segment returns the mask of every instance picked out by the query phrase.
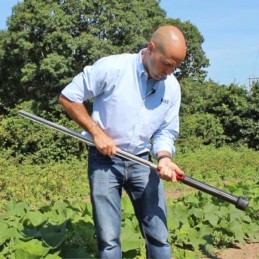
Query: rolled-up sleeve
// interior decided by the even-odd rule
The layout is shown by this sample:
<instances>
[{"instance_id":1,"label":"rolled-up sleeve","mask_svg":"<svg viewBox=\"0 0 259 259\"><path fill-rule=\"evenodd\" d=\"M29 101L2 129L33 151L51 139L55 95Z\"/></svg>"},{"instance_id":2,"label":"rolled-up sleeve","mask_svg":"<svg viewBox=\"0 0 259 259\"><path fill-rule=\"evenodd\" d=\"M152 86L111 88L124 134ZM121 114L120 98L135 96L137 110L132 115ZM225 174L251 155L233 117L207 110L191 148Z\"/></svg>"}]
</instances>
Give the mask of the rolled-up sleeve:
<instances>
[{"instance_id":1,"label":"rolled-up sleeve","mask_svg":"<svg viewBox=\"0 0 259 259\"><path fill-rule=\"evenodd\" d=\"M92 66L88 66L84 67L83 71L73 78L73 79L61 92L65 97L74 102L82 103L86 100L91 98L101 93L105 84L105 78L106 74L101 72L106 70L101 67L105 64L101 58L100 60L96 62Z\"/></svg>"},{"instance_id":2,"label":"rolled-up sleeve","mask_svg":"<svg viewBox=\"0 0 259 259\"><path fill-rule=\"evenodd\" d=\"M67 85L61 92L65 97L74 102L82 103L87 99L91 97L91 92L87 90L87 83L85 79L85 76L83 72L82 72L73 78L72 82Z\"/></svg>"}]
</instances>

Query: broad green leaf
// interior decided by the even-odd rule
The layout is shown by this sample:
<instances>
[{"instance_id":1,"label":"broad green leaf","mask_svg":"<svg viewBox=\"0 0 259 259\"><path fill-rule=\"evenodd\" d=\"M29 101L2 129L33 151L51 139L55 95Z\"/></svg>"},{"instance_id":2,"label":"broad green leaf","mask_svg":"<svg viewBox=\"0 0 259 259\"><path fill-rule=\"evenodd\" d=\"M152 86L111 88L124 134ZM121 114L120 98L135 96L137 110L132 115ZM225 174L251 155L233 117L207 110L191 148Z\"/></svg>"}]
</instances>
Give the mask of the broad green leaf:
<instances>
[{"instance_id":1,"label":"broad green leaf","mask_svg":"<svg viewBox=\"0 0 259 259\"><path fill-rule=\"evenodd\" d=\"M21 239L25 240L29 240L35 238L40 238L41 236L40 230L39 232L36 228L34 228L32 229L29 228L25 229L19 232L23 235L23 238Z\"/></svg>"},{"instance_id":2,"label":"broad green leaf","mask_svg":"<svg viewBox=\"0 0 259 259\"><path fill-rule=\"evenodd\" d=\"M244 215L244 212L236 209L235 208L235 212L234 210L232 214L230 210L230 216L229 214L230 219L230 223L231 222L235 221L242 222L242 219Z\"/></svg>"},{"instance_id":3,"label":"broad green leaf","mask_svg":"<svg viewBox=\"0 0 259 259\"><path fill-rule=\"evenodd\" d=\"M224 217L225 218L228 214L229 216L229 210L228 206L221 206L219 210L219 216L220 214L222 219Z\"/></svg>"},{"instance_id":4,"label":"broad green leaf","mask_svg":"<svg viewBox=\"0 0 259 259\"><path fill-rule=\"evenodd\" d=\"M7 226L8 225L2 224L0 226L1 227L0 230L0 245L4 243L9 239L14 238L21 238L22 236L16 228Z\"/></svg>"},{"instance_id":5,"label":"broad green leaf","mask_svg":"<svg viewBox=\"0 0 259 259\"><path fill-rule=\"evenodd\" d=\"M49 246L53 247L51 248L56 248L60 246L64 241L66 237L66 223L65 223L61 225L56 225L48 224L43 227L40 231L41 232L43 241Z\"/></svg>"},{"instance_id":6,"label":"broad green leaf","mask_svg":"<svg viewBox=\"0 0 259 259\"><path fill-rule=\"evenodd\" d=\"M192 208L189 210L189 214L192 215L194 215L196 219L197 218L202 218L204 214L204 211L200 208Z\"/></svg>"},{"instance_id":7,"label":"broad green leaf","mask_svg":"<svg viewBox=\"0 0 259 259\"><path fill-rule=\"evenodd\" d=\"M67 221L67 217L66 216L62 214L61 215L57 212L59 211L54 210L50 211L48 214L47 212L49 219L50 222L55 222L56 224L60 224L60 225L66 222Z\"/></svg>"},{"instance_id":8,"label":"broad green leaf","mask_svg":"<svg viewBox=\"0 0 259 259\"><path fill-rule=\"evenodd\" d=\"M219 220L219 218L215 213L211 212L207 212L205 215L204 220L206 220L214 227L216 227Z\"/></svg>"},{"instance_id":9,"label":"broad green leaf","mask_svg":"<svg viewBox=\"0 0 259 259\"><path fill-rule=\"evenodd\" d=\"M131 241L126 241L123 243L122 244L122 251L125 252L127 251L140 249L141 245L142 247L143 242L140 241L142 240L129 240Z\"/></svg>"},{"instance_id":10,"label":"broad green leaf","mask_svg":"<svg viewBox=\"0 0 259 259\"><path fill-rule=\"evenodd\" d=\"M227 229L229 228L229 221L224 219L225 220L221 220L219 226L220 228Z\"/></svg>"},{"instance_id":11,"label":"broad green leaf","mask_svg":"<svg viewBox=\"0 0 259 259\"><path fill-rule=\"evenodd\" d=\"M128 251L134 249L138 249L143 243L141 236L138 231L138 233L137 233L127 228L123 228L122 231L121 235L121 239L123 251Z\"/></svg>"},{"instance_id":12,"label":"broad green leaf","mask_svg":"<svg viewBox=\"0 0 259 259\"><path fill-rule=\"evenodd\" d=\"M54 232L49 232L51 233L46 233L42 235L42 238L45 243L49 246L51 246L53 248L57 248L63 243L66 238L66 232L62 232L58 233Z\"/></svg>"},{"instance_id":13,"label":"broad green leaf","mask_svg":"<svg viewBox=\"0 0 259 259\"><path fill-rule=\"evenodd\" d=\"M242 217L242 221L247 223L251 223L252 220L251 219L249 216L244 214Z\"/></svg>"},{"instance_id":14,"label":"broad green leaf","mask_svg":"<svg viewBox=\"0 0 259 259\"><path fill-rule=\"evenodd\" d=\"M195 250L198 250L199 249L199 245L202 243L203 243L204 240L200 240L199 237L198 233L196 229L190 228L189 231L188 235L189 243L190 244L194 247Z\"/></svg>"},{"instance_id":15,"label":"broad green leaf","mask_svg":"<svg viewBox=\"0 0 259 259\"><path fill-rule=\"evenodd\" d=\"M84 249L80 247L78 248L67 246L62 249L61 255L61 258L69 258L73 259L78 258L84 259L83 258L91 259L96 259L96 257L88 253Z\"/></svg>"},{"instance_id":16,"label":"broad green leaf","mask_svg":"<svg viewBox=\"0 0 259 259\"><path fill-rule=\"evenodd\" d=\"M132 221L128 218L127 217L124 221L123 226L124 224L124 228L126 228L128 230L132 230L132 232L135 228L135 227Z\"/></svg>"},{"instance_id":17,"label":"broad green leaf","mask_svg":"<svg viewBox=\"0 0 259 259\"><path fill-rule=\"evenodd\" d=\"M9 226L4 223L0 222L0 246L4 243L6 243L4 242L10 238L9 230L10 232Z\"/></svg>"},{"instance_id":18,"label":"broad green leaf","mask_svg":"<svg viewBox=\"0 0 259 259\"><path fill-rule=\"evenodd\" d=\"M191 228L188 221L186 222L180 227L179 231L179 235L182 236L187 236Z\"/></svg>"},{"instance_id":19,"label":"broad green leaf","mask_svg":"<svg viewBox=\"0 0 259 259\"><path fill-rule=\"evenodd\" d=\"M185 197L185 198L188 203L190 203L194 205L198 205L200 201L198 197L195 195L189 195Z\"/></svg>"},{"instance_id":20,"label":"broad green leaf","mask_svg":"<svg viewBox=\"0 0 259 259\"><path fill-rule=\"evenodd\" d=\"M175 206L174 211L175 215L174 217L178 220L183 223L187 221L188 221L188 208L181 203L177 203Z\"/></svg>"},{"instance_id":21,"label":"broad green leaf","mask_svg":"<svg viewBox=\"0 0 259 259\"><path fill-rule=\"evenodd\" d=\"M175 219L175 218L169 215L168 214L167 220L168 228L171 229L178 228L180 225L180 221Z\"/></svg>"},{"instance_id":22,"label":"broad green leaf","mask_svg":"<svg viewBox=\"0 0 259 259\"><path fill-rule=\"evenodd\" d=\"M87 203L79 200L75 200L77 201L73 201L71 204L72 207L77 210L83 214L86 212L87 212Z\"/></svg>"},{"instance_id":23,"label":"broad green leaf","mask_svg":"<svg viewBox=\"0 0 259 259\"><path fill-rule=\"evenodd\" d=\"M62 209L68 208L70 205L68 201L59 200L55 202L53 206L53 209L57 210Z\"/></svg>"},{"instance_id":24,"label":"broad green leaf","mask_svg":"<svg viewBox=\"0 0 259 259\"><path fill-rule=\"evenodd\" d=\"M235 239L241 243L245 242L244 241L244 233L242 227L242 225L237 221L233 221L235 222L231 222L229 228L234 235Z\"/></svg>"},{"instance_id":25,"label":"broad green leaf","mask_svg":"<svg viewBox=\"0 0 259 259\"><path fill-rule=\"evenodd\" d=\"M254 222L251 222L251 224L243 224L243 229L246 235L248 235L248 237L252 240L257 240L258 242L259 238L259 227L258 223Z\"/></svg>"},{"instance_id":26,"label":"broad green leaf","mask_svg":"<svg viewBox=\"0 0 259 259\"><path fill-rule=\"evenodd\" d=\"M88 215L92 215L92 206L90 202L89 201L86 205L87 209L87 213Z\"/></svg>"},{"instance_id":27,"label":"broad green leaf","mask_svg":"<svg viewBox=\"0 0 259 259\"><path fill-rule=\"evenodd\" d=\"M210 213L214 213L215 215L218 211L218 207L211 203L206 203L204 207L203 206L203 211L205 214Z\"/></svg>"},{"instance_id":28,"label":"broad green leaf","mask_svg":"<svg viewBox=\"0 0 259 259\"><path fill-rule=\"evenodd\" d=\"M59 255L60 252L55 253L57 254L49 254L44 257L44 259L61 259L61 257Z\"/></svg>"},{"instance_id":29,"label":"broad green leaf","mask_svg":"<svg viewBox=\"0 0 259 259\"><path fill-rule=\"evenodd\" d=\"M28 205L26 203L22 202L17 203L16 200L12 199L7 204L3 206L3 208L6 212L5 214L9 216L17 216L15 217L23 216L25 212L25 211L29 209Z\"/></svg>"},{"instance_id":30,"label":"broad green leaf","mask_svg":"<svg viewBox=\"0 0 259 259\"><path fill-rule=\"evenodd\" d=\"M35 239L34 239L27 242L17 243L19 244L14 245L15 248L27 253L32 256L40 256L40 257L44 256L49 252L50 248L45 245L40 241ZM39 257L34 257L37 258Z\"/></svg>"},{"instance_id":31,"label":"broad green leaf","mask_svg":"<svg viewBox=\"0 0 259 259\"><path fill-rule=\"evenodd\" d=\"M73 219L76 214L74 210L71 208L58 208L57 212L59 216L60 219L65 219L65 220L69 219Z\"/></svg>"},{"instance_id":32,"label":"broad green leaf","mask_svg":"<svg viewBox=\"0 0 259 259\"><path fill-rule=\"evenodd\" d=\"M46 215L38 211L28 211L26 215L31 224L35 227L39 226L46 222L48 219Z\"/></svg>"},{"instance_id":33,"label":"broad green leaf","mask_svg":"<svg viewBox=\"0 0 259 259\"><path fill-rule=\"evenodd\" d=\"M205 224L201 224L196 227L200 230L198 232L201 238L203 238L205 240L210 240L212 235L213 235L213 229L212 227Z\"/></svg>"},{"instance_id":34,"label":"broad green leaf","mask_svg":"<svg viewBox=\"0 0 259 259\"><path fill-rule=\"evenodd\" d=\"M40 255L33 255L30 253L26 251L20 249L16 249L14 254L14 258L25 259L40 259L43 257Z\"/></svg>"},{"instance_id":35,"label":"broad green leaf","mask_svg":"<svg viewBox=\"0 0 259 259\"><path fill-rule=\"evenodd\" d=\"M212 244L208 243L207 243L203 246L203 250L207 253L206 254L212 255L210 254L214 254L214 248Z\"/></svg>"}]
</instances>

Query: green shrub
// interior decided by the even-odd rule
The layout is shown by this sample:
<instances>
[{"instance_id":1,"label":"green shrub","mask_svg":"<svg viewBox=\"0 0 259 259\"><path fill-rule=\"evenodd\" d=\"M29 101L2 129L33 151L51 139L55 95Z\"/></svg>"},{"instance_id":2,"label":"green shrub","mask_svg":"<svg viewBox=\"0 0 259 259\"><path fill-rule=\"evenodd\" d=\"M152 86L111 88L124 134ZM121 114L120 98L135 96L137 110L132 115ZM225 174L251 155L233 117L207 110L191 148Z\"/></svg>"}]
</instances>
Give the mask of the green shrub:
<instances>
[{"instance_id":1,"label":"green shrub","mask_svg":"<svg viewBox=\"0 0 259 259\"><path fill-rule=\"evenodd\" d=\"M197 147L194 151L186 149L179 151L174 159L187 174L198 179L212 182L216 183L229 182L229 181L233 182L244 180L252 180L257 178L259 171L259 166L258 151L254 151L245 147L241 147L236 149L226 146L220 148L216 148L212 145L208 146L203 146Z\"/></svg>"},{"instance_id":2,"label":"green shrub","mask_svg":"<svg viewBox=\"0 0 259 259\"><path fill-rule=\"evenodd\" d=\"M34 102L28 102L21 105L10 111L9 115L1 120L0 125L0 145L2 148L1 153L4 153L5 158L8 159L15 156L19 162L23 162L28 156L30 159L32 164L40 164L66 160L66 161L76 157L80 159L86 157L86 146L81 142L56 131L43 126L22 117L18 114L18 110L23 109L31 113L35 112L33 108ZM47 119L52 119L52 121L66 127L79 129L74 122L70 120L66 117L64 112L61 114L59 119L55 121L52 115L46 114L43 110L41 114L35 114L44 117Z\"/></svg>"},{"instance_id":3,"label":"green shrub","mask_svg":"<svg viewBox=\"0 0 259 259\"><path fill-rule=\"evenodd\" d=\"M6 160L0 158L1 167L0 168L0 198L1 202L5 202L13 198L19 201L26 201L32 204L37 204L40 202L48 202L63 199L80 199L84 200L89 198L89 188L87 176L87 162L84 160L71 160L68 162L40 165L36 165L30 164L30 160L21 165L14 160Z\"/></svg>"}]
</instances>

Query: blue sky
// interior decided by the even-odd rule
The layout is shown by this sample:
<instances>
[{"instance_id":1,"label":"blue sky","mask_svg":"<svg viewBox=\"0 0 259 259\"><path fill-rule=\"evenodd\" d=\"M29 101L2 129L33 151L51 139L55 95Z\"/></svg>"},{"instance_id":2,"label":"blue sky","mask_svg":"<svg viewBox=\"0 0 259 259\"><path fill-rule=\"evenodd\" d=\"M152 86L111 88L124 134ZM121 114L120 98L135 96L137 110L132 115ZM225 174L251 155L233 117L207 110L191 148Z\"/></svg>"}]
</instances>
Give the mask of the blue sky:
<instances>
[{"instance_id":1,"label":"blue sky","mask_svg":"<svg viewBox=\"0 0 259 259\"><path fill-rule=\"evenodd\" d=\"M205 41L202 45L207 57L210 61L210 66L208 69L208 77L214 81L221 84L228 84L233 83L249 86L249 77L259 77L259 0L248 0L244 1L240 0L219 0L215 1L201 0L161 0L161 7L166 10L168 17L174 18L178 18L182 21L189 21L197 27L203 36Z\"/></svg>"},{"instance_id":2,"label":"blue sky","mask_svg":"<svg viewBox=\"0 0 259 259\"><path fill-rule=\"evenodd\" d=\"M168 17L174 18L178 18L182 21L189 21L196 26L203 36L205 41L203 47L207 57L210 61L210 66L208 69L208 78L220 84L227 84L234 83L249 86L249 77L259 77L259 0L245 0L247 1L225 0L210 1L206 0L161 0L160 5L166 12ZM0 19L0 29L6 29L6 18L11 15L12 7L18 3L18 0L1 0L0 8L1 12Z\"/></svg>"}]
</instances>

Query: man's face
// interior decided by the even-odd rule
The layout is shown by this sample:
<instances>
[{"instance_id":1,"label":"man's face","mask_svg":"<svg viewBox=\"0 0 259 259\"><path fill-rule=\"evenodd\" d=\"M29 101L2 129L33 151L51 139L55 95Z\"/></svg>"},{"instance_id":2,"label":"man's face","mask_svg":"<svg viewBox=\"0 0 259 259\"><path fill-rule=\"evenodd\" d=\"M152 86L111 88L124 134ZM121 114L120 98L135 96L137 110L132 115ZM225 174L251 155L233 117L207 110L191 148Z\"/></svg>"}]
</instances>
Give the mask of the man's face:
<instances>
[{"instance_id":1,"label":"man's face","mask_svg":"<svg viewBox=\"0 0 259 259\"><path fill-rule=\"evenodd\" d=\"M170 49L166 51L162 51L157 48L156 47L153 42L153 45L149 46L149 54L147 60L147 68L149 76L155 80L160 80L164 78L168 75L172 74L174 69L179 65L178 61L172 58L172 55L170 55Z\"/></svg>"}]
</instances>

